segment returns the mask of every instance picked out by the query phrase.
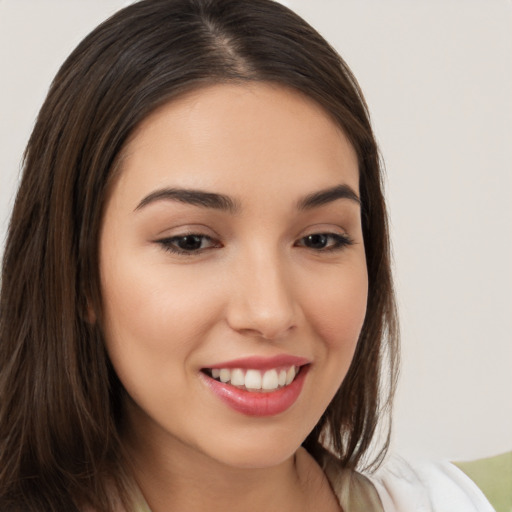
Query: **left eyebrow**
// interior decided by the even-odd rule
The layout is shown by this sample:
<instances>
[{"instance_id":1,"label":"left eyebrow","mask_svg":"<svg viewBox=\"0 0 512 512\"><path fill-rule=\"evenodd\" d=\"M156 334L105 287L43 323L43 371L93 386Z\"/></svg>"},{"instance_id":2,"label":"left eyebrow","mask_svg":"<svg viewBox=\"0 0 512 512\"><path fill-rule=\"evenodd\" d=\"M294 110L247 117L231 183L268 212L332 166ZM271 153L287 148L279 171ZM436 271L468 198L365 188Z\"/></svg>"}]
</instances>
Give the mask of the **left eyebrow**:
<instances>
[{"instance_id":1,"label":"left eyebrow","mask_svg":"<svg viewBox=\"0 0 512 512\"><path fill-rule=\"evenodd\" d=\"M337 186L321 190L311 194L307 195L299 200L297 203L297 210L302 211L307 210L325 205L339 199L348 199L355 202L359 205L361 205L361 201L357 193L348 185L342 184Z\"/></svg>"}]
</instances>

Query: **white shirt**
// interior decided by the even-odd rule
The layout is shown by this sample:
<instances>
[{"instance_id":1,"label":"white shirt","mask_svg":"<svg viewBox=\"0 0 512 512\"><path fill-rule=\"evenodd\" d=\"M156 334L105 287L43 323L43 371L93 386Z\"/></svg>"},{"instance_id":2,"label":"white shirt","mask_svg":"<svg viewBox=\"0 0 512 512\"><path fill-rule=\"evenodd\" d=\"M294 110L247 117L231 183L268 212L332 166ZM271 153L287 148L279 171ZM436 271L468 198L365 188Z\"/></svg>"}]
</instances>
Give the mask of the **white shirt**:
<instances>
[{"instance_id":1,"label":"white shirt","mask_svg":"<svg viewBox=\"0 0 512 512\"><path fill-rule=\"evenodd\" d=\"M481 491L471 479L456 467L448 462L417 461L409 462L399 456L391 456L375 473L365 475L374 485L379 495L385 512L496 512Z\"/></svg>"}]
</instances>

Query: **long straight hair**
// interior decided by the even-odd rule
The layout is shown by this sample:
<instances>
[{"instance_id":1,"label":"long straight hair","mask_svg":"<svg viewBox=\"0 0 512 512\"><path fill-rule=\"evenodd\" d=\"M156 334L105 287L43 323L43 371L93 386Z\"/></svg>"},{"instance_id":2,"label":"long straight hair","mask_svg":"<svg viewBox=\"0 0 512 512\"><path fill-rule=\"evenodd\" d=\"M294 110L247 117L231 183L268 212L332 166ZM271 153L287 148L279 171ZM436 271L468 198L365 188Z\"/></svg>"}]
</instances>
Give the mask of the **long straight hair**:
<instances>
[{"instance_id":1,"label":"long straight hair","mask_svg":"<svg viewBox=\"0 0 512 512\"><path fill-rule=\"evenodd\" d=\"M379 155L362 92L345 62L314 29L289 9L271 0L143 0L122 10L95 29L71 54L56 76L40 112L24 156L24 169L11 220L3 262L0 304L0 504L7 510L71 512L85 506L107 512L115 507L113 495L129 510L129 476L119 432L123 416L123 389L107 357L101 327L102 300L99 286L98 239L108 189L116 170L116 162L130 134L155 108L191 90L219 83L271 82L298 90L321 105L348 137L358 155L363 232L369 280L367 313L351 367L338 392L303 444L319 461L326 446L337 456L342 466L352 468L360 466L374 438L379 418L390 404L396 380L398 335L391 275L388 231ZM390 432L372 461L376 464L385 453ZM98 322L90 323L87 312L91 306L98 315Z\"/></svg>"}]
</instances>

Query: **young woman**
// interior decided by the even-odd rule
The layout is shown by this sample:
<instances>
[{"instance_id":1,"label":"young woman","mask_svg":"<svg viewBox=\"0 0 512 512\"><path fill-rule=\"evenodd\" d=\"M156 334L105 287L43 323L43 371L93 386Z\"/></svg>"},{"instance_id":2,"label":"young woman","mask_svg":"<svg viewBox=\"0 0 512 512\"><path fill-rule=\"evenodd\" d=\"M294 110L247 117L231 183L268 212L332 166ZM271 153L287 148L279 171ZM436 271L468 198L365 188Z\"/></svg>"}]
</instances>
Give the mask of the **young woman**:
<instances>
[{"instance_id":1,"label":"young woman","mask_svg":"<svg viewBox=\"0 0 512 512\"><path fill-rule=\"evenodd\" d=\"M390 269L388 232L377 148L361 91L346 64L311 27L285 7L269 0L143 0L117 13L89 35L65 62L53 83L27 147L23 176L12 216L3 265L0 322L0 491L2 511L220 510L369 511L412 510L436 501L428 487L410 477L425 474L399 462L379 474L361 473L381 463L389 443L371 451L380 418L388 411L396 380L397 326ZM441 479L459 510L492 510L486 501L461 473Z\"/></svg>"}]
</instances>

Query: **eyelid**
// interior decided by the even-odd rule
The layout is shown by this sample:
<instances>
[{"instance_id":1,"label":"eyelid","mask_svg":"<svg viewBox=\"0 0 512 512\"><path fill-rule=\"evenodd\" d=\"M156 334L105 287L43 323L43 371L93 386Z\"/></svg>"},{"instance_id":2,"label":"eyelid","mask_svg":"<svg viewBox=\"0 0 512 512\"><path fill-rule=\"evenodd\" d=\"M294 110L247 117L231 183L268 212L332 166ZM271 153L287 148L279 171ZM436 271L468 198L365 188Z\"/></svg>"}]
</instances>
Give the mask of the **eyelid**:
<instances>
[{"instance_id":1,"label":"eyelid","mask_svg":"<svg viewBox=\"0 0 512 512\"><path fill-rule=\"evenodd\" d=\"M346 239L353 239L349 234L350 230L345 227L337 222L320 222L318 223L310 224L299 232L297 239L301 239L311 235L320 234L336 236L342 237Z\"/></svg>"},{"instance_id":2,"label":"eyelid","mask_svg":"<svg viewBox=\"0 0 512 512\"><path fill-rule=\"evenodd\" d=\"M168 239L174 237L193 235L202 235L214 238L219 235L210 227L206 224L191 222L189 223L176 223L176 225L170 226L165 226L165 229L159 229L153 236L155 240L160 239Z\"/></svg>"}]
</instances>

